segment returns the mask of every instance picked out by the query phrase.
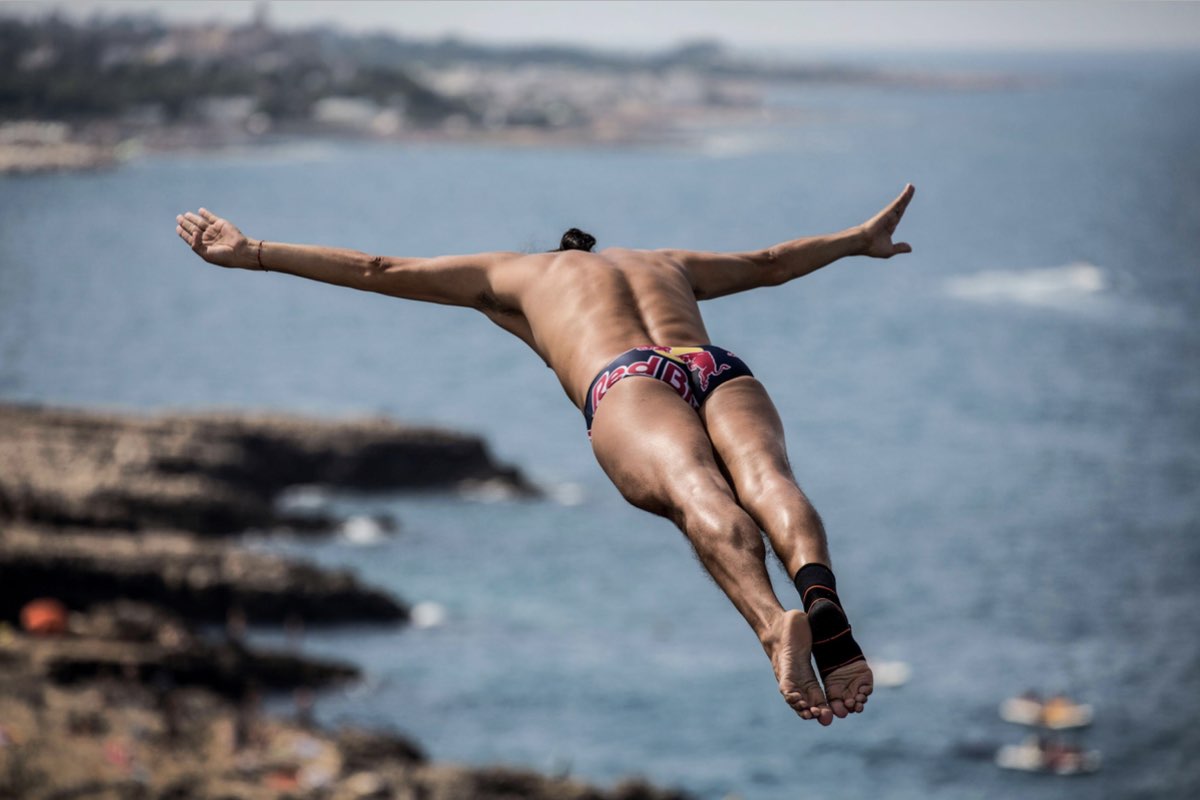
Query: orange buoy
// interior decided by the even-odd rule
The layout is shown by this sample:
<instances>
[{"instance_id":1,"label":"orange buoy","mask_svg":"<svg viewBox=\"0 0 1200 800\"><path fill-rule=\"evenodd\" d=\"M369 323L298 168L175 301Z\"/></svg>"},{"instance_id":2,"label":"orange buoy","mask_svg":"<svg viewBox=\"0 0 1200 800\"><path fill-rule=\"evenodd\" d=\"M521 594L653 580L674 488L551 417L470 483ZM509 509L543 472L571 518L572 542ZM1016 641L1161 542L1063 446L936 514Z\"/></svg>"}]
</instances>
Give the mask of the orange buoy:
<instances>
[{"instance_id":1,"label":"orange buoy","mask_svg":"<svg viewBox=\"0 0 1200 800\"><path fill-rule=\"evenodd\" d=\"M68 611L62 603L52 598L40 598L29 602L22 609L20 613L20 621L22 629L29 633L37 635L54 635L64 633L67 628Z\"/></svg>"}]
</instances>

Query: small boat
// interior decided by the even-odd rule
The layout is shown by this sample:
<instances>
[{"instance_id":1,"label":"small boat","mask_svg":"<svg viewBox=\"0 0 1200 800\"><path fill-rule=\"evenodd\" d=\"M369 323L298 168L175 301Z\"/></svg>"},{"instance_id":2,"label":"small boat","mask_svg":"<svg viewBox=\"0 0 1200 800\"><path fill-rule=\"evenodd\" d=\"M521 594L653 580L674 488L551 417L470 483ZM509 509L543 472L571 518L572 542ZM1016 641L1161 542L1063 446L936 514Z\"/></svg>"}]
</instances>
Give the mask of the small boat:
<instances>
[{"instance_id":1,"label":"small boat","mask_svg":"<svg viewBox=\"0 0 1200 800\"><path fill-rule=\"evenodd\" d=\"M1043 702L1035 693L1027 692L1019 696L1005 700L1000 707L999 714L1002 719L1011 723L1046 728L1052 730L1064 730L1085 727L1091 724L1093 719L1093 711L1090 705L1075 702L1064 695L1056 695Z\"/></svg>"},{"instance_id":2,"label":"small boat","mask_svg":"<svg viewBox=\"0 0 1200 800\"><path fill-rule=\"evenodd\" d=\"M1067 776L1092 773L1100 769L1101 757L1099 751L1088 751L1069 745L1045 741L1033 735L1023 743L1016 745L1005 745L998 750L995 757L995 763L1002 768L1030 772Z\"/></svg>"}]
</instances>

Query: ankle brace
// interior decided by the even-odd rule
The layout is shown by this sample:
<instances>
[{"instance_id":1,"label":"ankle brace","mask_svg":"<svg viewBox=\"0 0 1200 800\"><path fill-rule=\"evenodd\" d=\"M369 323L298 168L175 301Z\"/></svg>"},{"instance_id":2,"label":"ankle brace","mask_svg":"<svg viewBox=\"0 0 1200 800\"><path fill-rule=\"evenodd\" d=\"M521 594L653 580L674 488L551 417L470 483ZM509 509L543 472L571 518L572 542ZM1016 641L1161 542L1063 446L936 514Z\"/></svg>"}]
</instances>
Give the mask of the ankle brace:
<instances>
[{"instance_id":1,"label":"ankle brace","mask_svg":"<svg viewBox=\"0 0 1200 800\"><path fill-rule=\"evenodd\" d=\"M813 656L823 680L828 673L842 666L864 659L862 651L851 635L851 627L843 610L836 591L836 580L831 570L822 564L810 563L801 568L795 576L794 581L808 619L813 638Z\"/></svg>"}]
</instances>

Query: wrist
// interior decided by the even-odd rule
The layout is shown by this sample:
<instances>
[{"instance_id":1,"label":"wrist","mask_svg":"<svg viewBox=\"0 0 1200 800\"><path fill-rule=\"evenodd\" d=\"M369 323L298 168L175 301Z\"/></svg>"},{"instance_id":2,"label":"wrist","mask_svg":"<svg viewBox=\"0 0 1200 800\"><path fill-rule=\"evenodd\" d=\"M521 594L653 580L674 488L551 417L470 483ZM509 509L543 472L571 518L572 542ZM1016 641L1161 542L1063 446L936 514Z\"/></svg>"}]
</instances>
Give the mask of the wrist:
<instances>
[{"instance_id":1,"label":"wrist","mask_svg":"<svg viewBox=\"0 0 1200 800\"><path fill-rule=\"evenodd\" d=\"M262 260L264 241L247 238L242 246L238 248L235 260L235 266L253 271L265 271Z\"/></svg>"},{"instance_id":2,"label":"wrist","mask_svg":"<svg viewBox=\"0 0 1200 800\"><path fill-rule=\"evenodd\" d=\"M841 234L844 240L848 255L858 256L859 255L867 255L869 247L869 238L864 225L859 225L848 229Z\"/></svg>"}]
</instances>

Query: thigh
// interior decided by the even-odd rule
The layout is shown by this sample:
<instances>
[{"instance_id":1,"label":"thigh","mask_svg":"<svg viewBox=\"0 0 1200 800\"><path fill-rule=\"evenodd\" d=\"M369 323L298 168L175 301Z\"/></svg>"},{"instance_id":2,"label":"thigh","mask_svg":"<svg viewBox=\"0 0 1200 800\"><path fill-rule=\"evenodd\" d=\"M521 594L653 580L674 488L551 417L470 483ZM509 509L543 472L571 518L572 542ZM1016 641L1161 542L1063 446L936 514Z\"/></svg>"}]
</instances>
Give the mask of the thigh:
<instances>
[{"instance_id":1,"label":"thigh","mask_svg":"<svg viewBox=\"0 0 1200 800\"><path fill-rule=\"evenodd\" d=\"M794 482L787 454L783 426L777 410L762 384L754 377L740 377L721 386L710 396L701 409L702 418L709 438L722 465L727 471L739 492L768 480L786 477L789 482Z\"/></svg>"},{"instance_id":2,"label":"thigh","mask_svg":"<svg viewBox=\"0 0 1200 800\"><path fill-rule=\"evenodd\" d=\"M595 455L602 468L628 501L639 508L674 519L679 524L679 510L706 496L732 500L733 493L716 463L712 445L697 413L669 387L657 380L644 377L633 377L622 380L610 389L597 408L592 429L592 443Z\"/></svg>"}]
</instances>

